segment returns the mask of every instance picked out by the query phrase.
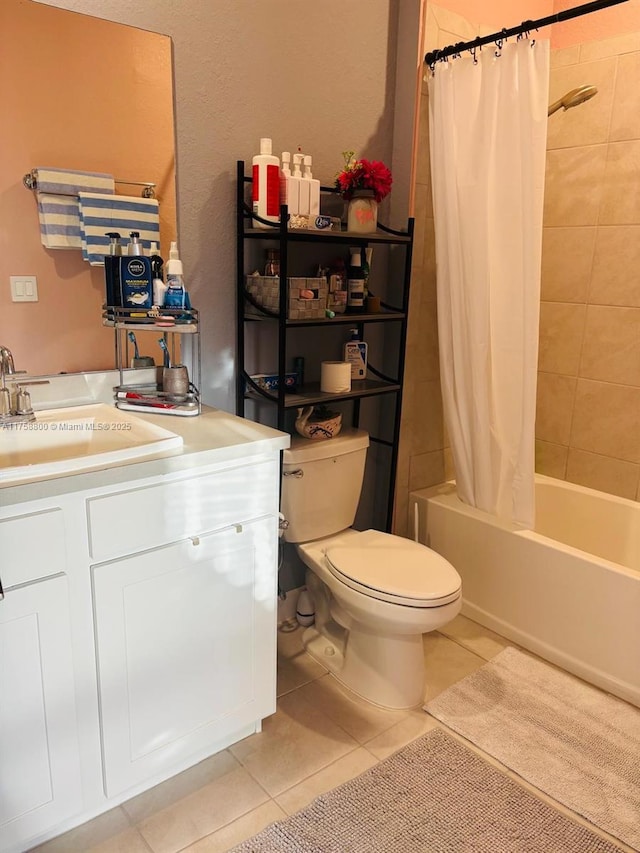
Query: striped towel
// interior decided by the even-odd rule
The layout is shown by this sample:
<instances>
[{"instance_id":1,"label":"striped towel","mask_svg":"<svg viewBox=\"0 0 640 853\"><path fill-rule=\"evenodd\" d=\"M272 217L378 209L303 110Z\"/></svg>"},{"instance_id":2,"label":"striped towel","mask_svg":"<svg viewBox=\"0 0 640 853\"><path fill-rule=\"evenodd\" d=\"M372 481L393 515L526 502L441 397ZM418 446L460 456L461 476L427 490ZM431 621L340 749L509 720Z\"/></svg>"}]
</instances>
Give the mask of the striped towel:
<instances>
[{"instance_id":1,"label":"striped towel","mask_svg":"<svg viewBox=\"0 0 640 853\"><path fill-rule=\"evenodd\" d=\"M78 194L81 190L113 194L115 189L113 176L107 174L39 167L32 171L37 183L37 200L42 244L48 249L77 249L82 247Z\"/></svg>"},{"instance_id":2,"label":"striped towel","mask_svg":"<svg viewBox=\"0 0 640 853\"><path fill-rule=\"evenodd\" d=\"M151 242L159 242L159 205L157 200L130 196L80 192L80 224L83 258L92 265L99 266L103 264L109 241L106 232L117 232L126 238L132 230L140 233L140 240L147 249Z\"/></svg>"}]
</instances>

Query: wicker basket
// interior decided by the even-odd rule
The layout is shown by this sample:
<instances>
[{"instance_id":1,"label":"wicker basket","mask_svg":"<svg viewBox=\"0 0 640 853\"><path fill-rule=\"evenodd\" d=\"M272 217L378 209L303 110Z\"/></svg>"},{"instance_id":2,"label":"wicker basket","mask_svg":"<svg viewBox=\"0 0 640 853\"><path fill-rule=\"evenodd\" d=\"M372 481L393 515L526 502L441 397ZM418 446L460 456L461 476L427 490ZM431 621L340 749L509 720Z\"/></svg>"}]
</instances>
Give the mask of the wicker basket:
<instances>
[{"instance_id":1,"label":"wicker basket","mask_svg":"<svg viewBox=\"0 0 640 853\"><path fill-rule=\"evenodd\" d=\"M325 278L313 278L291 277L287 279L288 287L287 318L296 320L305 319L324 319L327 302L328 285ZM276 314L279 310L280 286L280 279L276 277L254 276L247 276L246 283L246 290L262 307ZM305 290L310 290L317 294L317 298L311 299L304 299L300 297L300 293ZM249 303L246 308L246 314L262 315L260 310Z\"/></svg>"}]
</instances>

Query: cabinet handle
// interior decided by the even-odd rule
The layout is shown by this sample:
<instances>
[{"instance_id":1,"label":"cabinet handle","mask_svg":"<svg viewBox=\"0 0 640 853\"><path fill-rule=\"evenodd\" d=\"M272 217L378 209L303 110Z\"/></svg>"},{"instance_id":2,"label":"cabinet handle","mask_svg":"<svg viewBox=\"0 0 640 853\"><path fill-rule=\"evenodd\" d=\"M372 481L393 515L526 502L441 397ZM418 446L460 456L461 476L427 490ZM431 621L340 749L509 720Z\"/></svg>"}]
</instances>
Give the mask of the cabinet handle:
<instances>
[{"instance_id":1,"label":"cabinet handle","mask_svg":"<svg viewBox=\"0 0 640 853\"><path fill-rule=\"evenodd\" d=\"M236 533L241 533L243 532L243 528L242 524L235 524Z\"/></svg>"},{"instance_id":2,"label":"cabinet handle","mask_svg":"<svg viewBox=\"0 0 640 853\"><path fill-rule=\"evenodd\" d=\"M198 546L200 543L200 538L197 536L192 536L188 538L190 538L193 546Z\"/></svg>"},{"instance_id":3,"label":"cabinet handle","mask_svg":"<svg viewBox=\"0 0 640 853\"><path fill-rule=\"evenodd\" d=\"M293 471L287 471L283 472L283 476L286 477L302 478L304 475L304 473L302 469L297 469Z\"/></svg>"},{"instance_id":4,"label":"cabinet handle","mask_svg":"<svg viewBox=\"0 0 640 853\"><path fill-rule=\"evenodd\" d=\"M4 596L4 591L2 586L1 577L0 579L0 601L4 599L5 595Z\"/></svg>"}]
</instances>

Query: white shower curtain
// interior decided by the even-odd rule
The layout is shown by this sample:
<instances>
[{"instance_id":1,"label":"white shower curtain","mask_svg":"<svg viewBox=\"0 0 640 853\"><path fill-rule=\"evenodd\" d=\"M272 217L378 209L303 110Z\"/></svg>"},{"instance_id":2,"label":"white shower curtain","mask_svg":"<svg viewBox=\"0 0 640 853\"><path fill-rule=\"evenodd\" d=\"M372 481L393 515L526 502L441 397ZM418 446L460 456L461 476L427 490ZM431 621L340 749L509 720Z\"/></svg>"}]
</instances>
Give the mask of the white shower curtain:
<instances>
[{"instance_id":1,"label":"white shower curtain","mask_svg":"<svg viewBox=\"0 0 640 853\"><path fill-rule=\"evenodd\" d=\"M544 177L545 170L549 57L549 42L522 40L477 52L477 64L470 54L438 64L429 82L431 164L436 241L438 323L444 412L452 447L459 497L466 503L528 528L534 525L534 438Z\"/></svg>"}]
</instances>

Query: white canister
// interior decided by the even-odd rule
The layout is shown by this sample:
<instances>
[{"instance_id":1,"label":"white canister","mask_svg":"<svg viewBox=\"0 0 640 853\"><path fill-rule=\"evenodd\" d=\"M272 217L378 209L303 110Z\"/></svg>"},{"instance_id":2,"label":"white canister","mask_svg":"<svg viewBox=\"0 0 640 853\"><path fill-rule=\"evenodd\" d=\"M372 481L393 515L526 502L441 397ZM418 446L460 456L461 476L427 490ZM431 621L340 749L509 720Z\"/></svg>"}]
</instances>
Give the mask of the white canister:
<instances>
[{"instance_id":1,"label":"white canister","mask_svg":"<svg viewBox=\"0 0 640 853\"><path fill-rule=\"evenodd\" d=\"M351 388L351 366L350 362L342 361L323 361L321 364L321 379L320 383L321 391L325 393L337 394L350 392Z\"/></svg>"}]
</instances>

